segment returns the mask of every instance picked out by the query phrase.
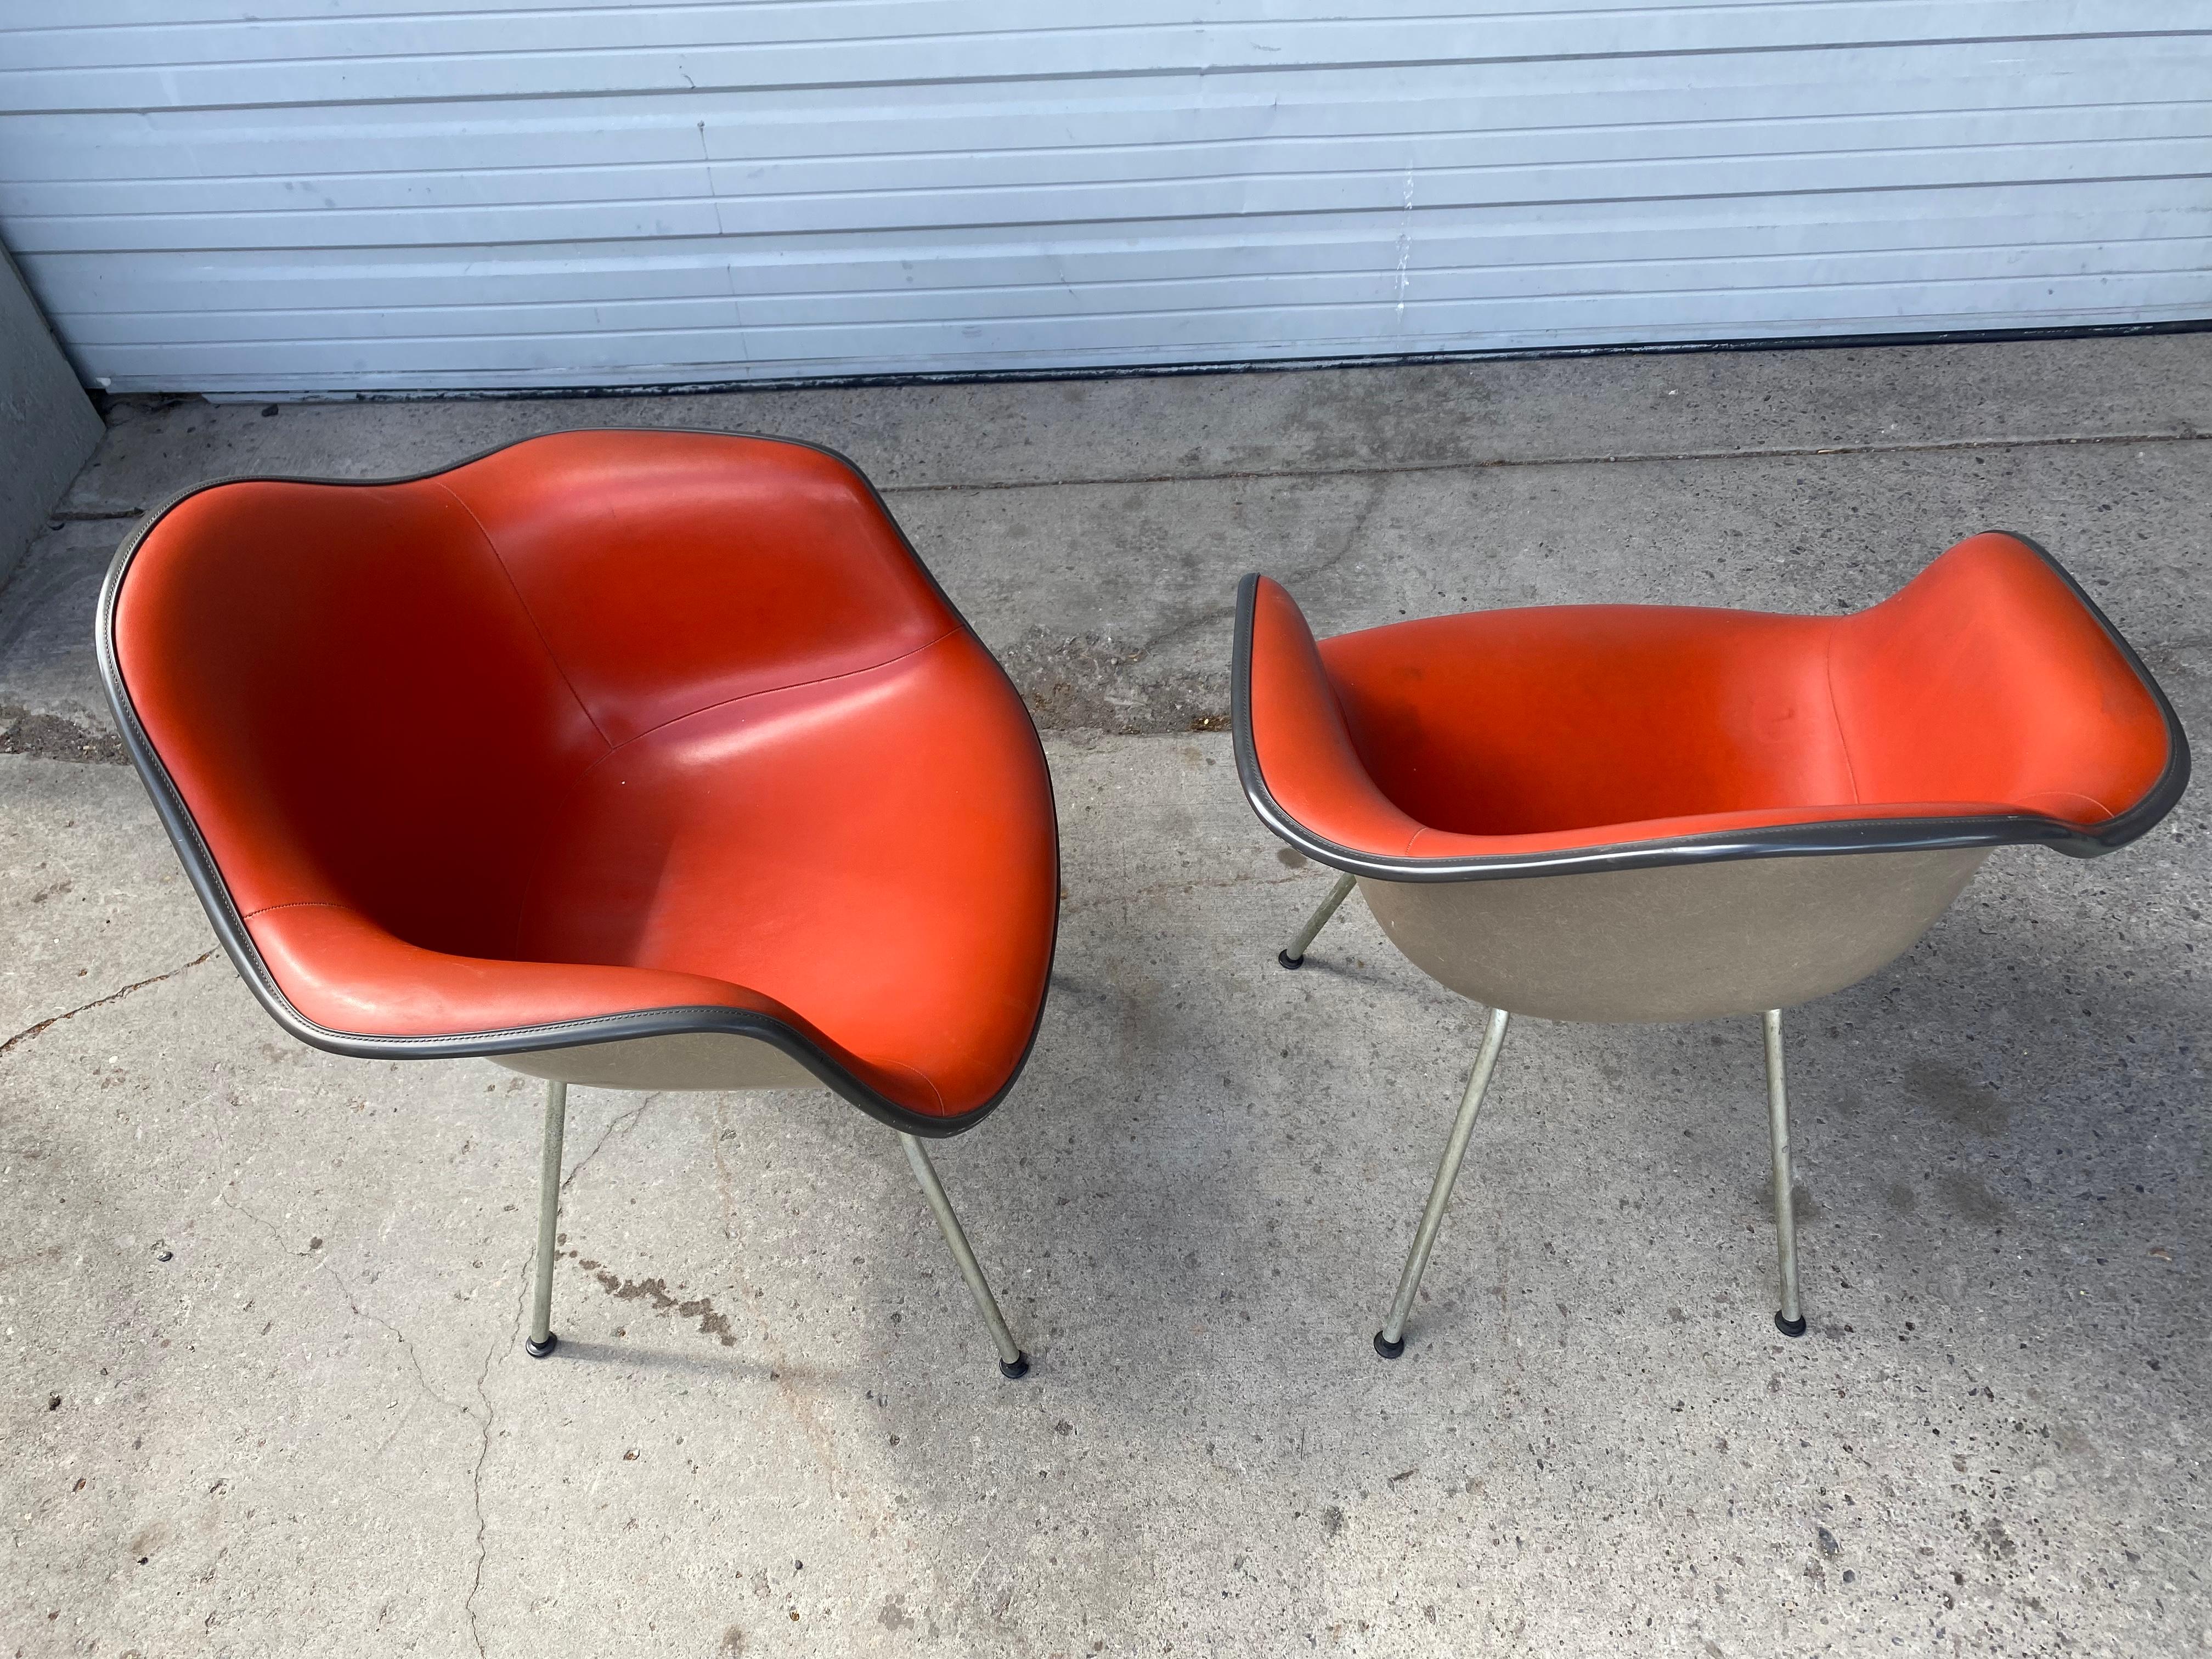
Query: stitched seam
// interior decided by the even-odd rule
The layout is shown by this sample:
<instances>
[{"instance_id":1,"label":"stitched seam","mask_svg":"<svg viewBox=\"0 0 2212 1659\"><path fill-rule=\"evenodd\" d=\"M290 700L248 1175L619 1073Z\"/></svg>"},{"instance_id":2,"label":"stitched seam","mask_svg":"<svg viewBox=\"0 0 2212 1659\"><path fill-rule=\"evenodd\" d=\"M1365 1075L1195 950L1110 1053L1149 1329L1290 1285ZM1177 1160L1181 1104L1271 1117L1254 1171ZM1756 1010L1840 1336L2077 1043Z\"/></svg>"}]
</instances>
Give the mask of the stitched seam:
<instances>
[{"instance_id":1,"label":"stitched seam","mask_svg":"<svg viewBox=\"0 0 2212 1659\"><path fill-rule=\"evenodd\" d=\"M274 911L295 908L325 908L355 912L355 907L331 901L293 901L270 904L241 914L240 921L246 921Z\"/></svg>"},{"instance_id":2,"label":"stitched seam","mask_svg":"<svg viewBox=\"0 0 2212 1659\"><path fill-rule=\"evenodd\" d=\"M1830 709L1845 765L1853 804L1864 804L1864 798L1857 780L1847 732L1844 727L1836 692L1833 676L1833 651L1837 630L1832 627L1829 629L1824 657L1824 673L1830 702Z\"/></svg>"},{"instance_id":3,"label":"stitched seam","mask_svg":"<svg viewBox=\"0 0 2212 1659\"><path fill-rule=\"evenodd\" d=\"M703 714L757 698L871 673L927 652L962 631L956 626L911 649L859 668L761 689L703 705L660 722L611 747L609 753L580 775L579 781L615 754L670 726Z\"/></svg>"}]
</instances>

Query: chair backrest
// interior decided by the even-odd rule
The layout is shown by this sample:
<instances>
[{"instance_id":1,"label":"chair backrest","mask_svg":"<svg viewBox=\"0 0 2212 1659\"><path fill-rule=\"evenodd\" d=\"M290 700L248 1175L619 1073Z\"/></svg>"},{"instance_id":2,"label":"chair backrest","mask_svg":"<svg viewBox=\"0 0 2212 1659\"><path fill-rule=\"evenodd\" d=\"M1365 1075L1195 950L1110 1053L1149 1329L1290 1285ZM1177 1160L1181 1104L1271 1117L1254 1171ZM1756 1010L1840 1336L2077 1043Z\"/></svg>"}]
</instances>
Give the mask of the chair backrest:
<instances>
[{"instance_id":1,"label":"chair backrest","mask_svg":"<svg viewBox=\"0 0 2212 1659\"><path fill-rule=\"evenodd\" d=\"M1962 541L1888 600L1848 617L1810 617L1715 609L1604 605L1510 609L1404 623L1328 639L1318 647L1362 762L1389 800L1421 824L1489 836L1766 809L1814 808L1841 817L1854 805L1955 806L1980 815L2014 808L2080 826L2099 825L2134 807L2157 787L2176 748L2166 710L2125 648L2067 576L2029 544L1999 532Z\"/></svg>"},{"instance_id":2,"label":"chair backrest","mask_svg":"<svg viewBox=\"0 0 2212 1659\"><path fill-rule=\"evenodd\" d=\"M459 955L499 957L511 947L534 854L577 778L610 750L684 714L762 690L858 670L906 653L959 625L862 478L841 459L803 445L717 434L623 431L564 434L528 441L422 480L363 485L251 480L216 485L184 498L147 528L112 574L103 632L127 708L183 799L241 914L295 903L346 904L411 944Z\"/></svg>"},{"instance_id":3,"label":"chair backrest","mask_svg":"<svg viewBox=\"0 0 2212 1659\"><path fill-rule=\"evenodd\" d=\"M862 477L840 457L800 444L711 434L606 431L562 434L511 447L445 475L441 479L475 518L576 695L610 743L621 744L680 715L762 690L852 673L915 650L961 625Z\"/></svg>"}]
</instances>

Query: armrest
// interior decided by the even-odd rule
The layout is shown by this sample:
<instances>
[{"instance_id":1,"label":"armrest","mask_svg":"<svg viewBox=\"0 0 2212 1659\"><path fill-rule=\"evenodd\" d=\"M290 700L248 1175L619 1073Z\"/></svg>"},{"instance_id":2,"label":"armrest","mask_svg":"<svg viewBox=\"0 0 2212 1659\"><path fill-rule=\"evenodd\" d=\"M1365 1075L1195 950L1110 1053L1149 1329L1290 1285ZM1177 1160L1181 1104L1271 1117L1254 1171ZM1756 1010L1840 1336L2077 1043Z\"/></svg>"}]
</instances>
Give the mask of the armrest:
<instances>
[{"instance_id":1,"label":"armrest","mask_svg":"<svg viewBox=\"0 0 2212 1659\"><path fill-rule=\"evenodd\" d=\"M1307 849L1325 859L1328 846L1370 854L1405 855L1424 827L1391 802L1376 787L1357 751L1310 627L1296 603L1279 583L1257 574L1245 577L1239 596L1237 656L1232 688L1239 768L1249 795L1264 821L1297 843L1322 842Z\"/></svg>"},{"instance_id":2,"label":"armrest","mask_svg":"<svg viewBox=\"0 0 2212 1659\"><path fill-rule=\"evenodd\" d=\"M2021 537L1989 532L1958 544L1891 599L1838 623L1830 663L1835 706L1863 800L1994 800L2085 828L2106 825L2151 805L2150 820L2162 814L2186 775L2186 745L2169 708L2112 627L2049 556Z\"/></svg>"}]
</instances>

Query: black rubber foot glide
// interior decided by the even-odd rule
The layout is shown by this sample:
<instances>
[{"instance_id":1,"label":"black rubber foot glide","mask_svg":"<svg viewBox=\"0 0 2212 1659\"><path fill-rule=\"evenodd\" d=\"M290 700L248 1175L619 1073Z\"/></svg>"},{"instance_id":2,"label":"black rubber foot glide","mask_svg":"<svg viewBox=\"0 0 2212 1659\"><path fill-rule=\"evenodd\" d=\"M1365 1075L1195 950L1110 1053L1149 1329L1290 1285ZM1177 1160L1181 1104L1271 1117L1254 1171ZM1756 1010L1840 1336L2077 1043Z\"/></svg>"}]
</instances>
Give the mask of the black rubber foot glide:
<instances>
[{"instance_id":1,"label":"black rubber foot glide","mask_svg":"<svg viewBox=\"0 0 2212 1659\"><path fill-rule=\"evenodd\" d=\"M1774 1318L1775 1326L1782 1334L1792 1338L1800 1338L1805 1334L1808 1328L1806 1321L1802 1317L1793 1321L1786 1320L1778 1310Z\"/></svg>"},{"instance_id":2,"label":"black rubber foot glide","mask_svg":"<svg viewBox=\"0 0 2212 1659\"><path fill-rule=\"evenodd\" d=\"M1288 970L1297 970L1302 967L1304 960L1303 956L1293 957L1285 951L1279 951L1278 960L1279 966Z\"/></svg>"},{"instance_id":3,"label":"black rubber foot glide","mask_svg":"<svg viewBox=\"0 0 2212 1659\"><path fill-rule=\"evenodd\" d=\"M557 1348L559 1340L556 1334L550 1333L542 1345L533 1339L526 1340L525 1345L526 1352L532 1358L544 1358L552 1354Z\"/></svg>"},{"instance_id":4,"label":"black rubber foot glide","mask_svg":"<svg viewBox=\"0 0 2212 1659\"><path fill-rule=\"evenodd\" d=\"M1405 1349L1404 1340L1389 1341L1379 1329L1374 1339L1374 1347L1378 1355L1386 1359L1395 1359L1401 1356Z\"/></svg>"},{"instance_id":5,"label":"black rubber foot glide","mask_svg":"<svg viewBox=\"0 0 2212 1659\"><path fill-rule=\"evenodd\" d=\"M1009 1380L1018 1380L1028 1375L1030 1365L1026 1355L1018 1353L1012 1362L1000 1360L998 1364L1002 1376Z\"/></svg>"}]
</instances>

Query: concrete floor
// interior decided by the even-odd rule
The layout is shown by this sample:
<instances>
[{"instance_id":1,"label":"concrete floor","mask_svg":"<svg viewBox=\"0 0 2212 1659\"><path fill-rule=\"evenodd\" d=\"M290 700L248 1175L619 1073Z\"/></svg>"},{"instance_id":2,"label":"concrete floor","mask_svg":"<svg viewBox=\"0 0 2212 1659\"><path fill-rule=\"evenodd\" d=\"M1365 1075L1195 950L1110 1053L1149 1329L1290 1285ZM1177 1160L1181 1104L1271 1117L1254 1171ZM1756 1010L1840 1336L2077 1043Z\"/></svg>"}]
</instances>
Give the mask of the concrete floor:
<instances>
[{"instance_id":1,"label":"concrete floor","mask_svg":"<svg viewBox=\"0 0 2212 1659\"><path fill-rule=\"evenodd\" d=\"M1179 380L635 399L321 406L131 403L0 601L0 1172L1 1655L1387 1653L2171 1655L2212 1647L2212 1522L2208 1516L2207 821L2201 787L2149 838L2100 862L2007 850L1916 951L1865 983L1790 1017L1809 1338L1776 1335L1758 1027L1516 1026L1400 1364L1370 1349L1479 1030L1479 1012L1420 977L1352 906L1293 976L1272 958L1327 878L1272 844L1240 799L1222 721L1231 586L1251 567L1283 576L1325 631L1467 606L1607 598L1832 610L1876 599L1960 534L1996 524L2043 539L2132 636L2194 729L2212 732L2212 335L2130 341L1639 358ZM222 959L97 705L90 596L129 516L199 477L247 470L379 476L430 467L533 429L655 422L781 431L836 444L871 471L952 595L1014 669L1045 727L1064 823L1066 896L1051 1011L1024 1082L1000 1114L938 1160L1036 1369L1006 1383L888 1132L828 1097L574 1094L555 1361L521 1354L539 1107L534 1086L483 1062L391 1065L330 1058L282 1037Z\"/></svg>"}]
</instances>

